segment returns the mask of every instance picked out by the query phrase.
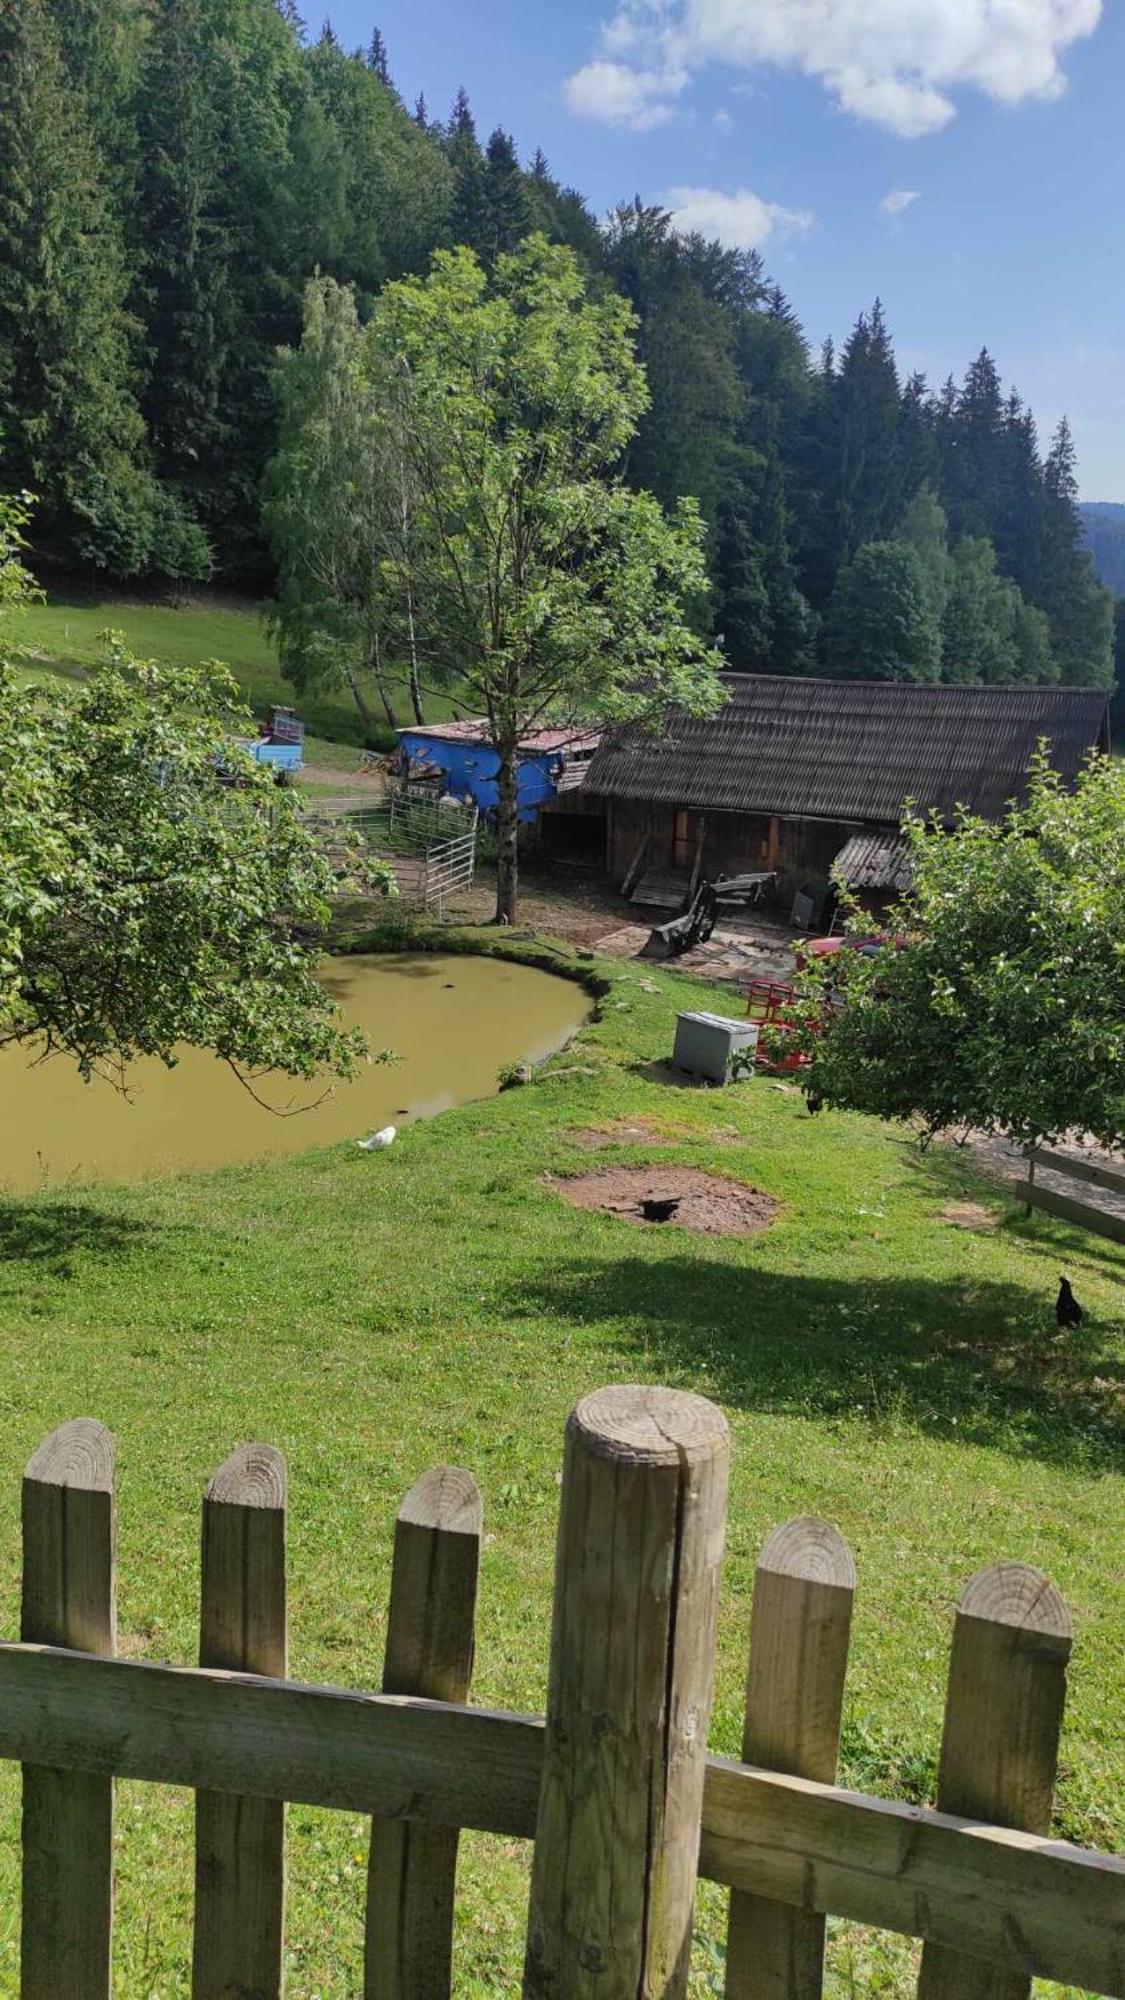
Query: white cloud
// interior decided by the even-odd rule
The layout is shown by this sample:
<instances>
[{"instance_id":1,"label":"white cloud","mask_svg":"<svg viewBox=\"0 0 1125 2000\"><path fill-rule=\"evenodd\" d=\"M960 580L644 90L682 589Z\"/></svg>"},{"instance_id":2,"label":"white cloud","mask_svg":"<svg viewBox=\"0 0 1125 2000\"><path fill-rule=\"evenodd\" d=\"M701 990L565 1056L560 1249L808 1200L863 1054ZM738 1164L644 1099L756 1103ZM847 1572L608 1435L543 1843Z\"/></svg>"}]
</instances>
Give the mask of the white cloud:
<instances>
[{"instance_id":1,"label":"white cloud","mask_svg":"<svg viewBox=\"0 0 1125 2000\"><path fill-rule=\"evenodd\" d=\"M891 217L898 217L920 198L919 190L900 189L889 192L879 203L880 211Z\"/></svg>"},{"instance_id":2,"label":"white cloud","mask_svg":"<svg viewBox=\"0 0 1125 2000\"><path fill-rule=\"evenodd\" d=\"M666 122L674 115L673 100L688 79L666 70L653 71L599 58L586 65L567 80L565 94L569 108L578 116L643 132Z\"/></svg>"},{"instance_id":3,"label":"white cloud","mask_svg":"<svg viewBox=\"0 0 1125 2000\"><path fill-rule=\"evenodd\" d=\"M714 63L748 72L771 68L819 79L842 110L910 138L937 131L956 115L955 92L968 86L1003 104L1057 97L1066 86L1061 60L1075 41L1093 34L1103 14L1103 0L622 0L602 31L604 55L571 78L567 96L583 115L627 123L653 124L684 88L688 75Z\"/></svg>"},{"instance_id":4,"label":"white cloud","mask_svg":"<svg viewBox=\"0 0 1125 2000\"><path fill-rule=\"evenodd\" d=\"M661 204L671 212L677 230L683 233L699 232L708 239L716 238L729 248L751 248L763 246L771 237L804 233L813 226L814 218L810 212L790 209L764 199L747 188L729 192L717 189L682 186L668 189L661 198Z\"/></svg>"},{"instance_id":5,"label":"white cloud","mask_svg":"<svg viewBox=\"0 0 1125 2000\"><path fill-rule=\"evenodd\" d=\"M716 128L724 131L730 129L734 122L731 112L725 108L718 108L713 115L713 123Z\"/></svg>"}]
</instances>

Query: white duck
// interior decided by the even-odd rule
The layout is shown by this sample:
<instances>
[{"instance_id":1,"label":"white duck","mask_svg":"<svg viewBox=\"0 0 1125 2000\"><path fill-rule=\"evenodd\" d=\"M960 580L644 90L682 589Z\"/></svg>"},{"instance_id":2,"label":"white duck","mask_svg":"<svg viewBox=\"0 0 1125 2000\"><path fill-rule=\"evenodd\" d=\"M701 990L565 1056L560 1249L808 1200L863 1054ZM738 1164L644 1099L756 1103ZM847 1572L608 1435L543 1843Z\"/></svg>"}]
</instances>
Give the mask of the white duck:
<instances>
[{"instance_id":1,"label":"white duck","mask_svg":"<svg viewBox=\"0 0 1125 2000\"><path fill-rule=\"evenodd\" d=\"M390 1125L378 1131L366 1138L356 1142L359 1148L366 1152L371 1152L390 1146L396 1138L397 1127Z\"/></svg>"}]
</instances>

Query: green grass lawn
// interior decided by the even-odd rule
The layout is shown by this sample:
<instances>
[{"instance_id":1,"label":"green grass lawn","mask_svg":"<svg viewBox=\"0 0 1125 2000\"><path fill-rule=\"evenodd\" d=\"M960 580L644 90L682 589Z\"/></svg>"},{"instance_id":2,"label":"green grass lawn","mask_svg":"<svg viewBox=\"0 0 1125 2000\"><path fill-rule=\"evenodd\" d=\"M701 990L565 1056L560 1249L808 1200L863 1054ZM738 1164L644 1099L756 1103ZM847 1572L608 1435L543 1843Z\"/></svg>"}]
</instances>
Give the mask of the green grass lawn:
<instances>
[{"instance_id":1,"label":"green grass lawn","mask_svg":"<svg viewBox=\"0 0 1125 2000\"><path fill-rule=\"evenodd\" d=\"M298 706L310 732L309 763L329 766L339 746L359 746L365 737L356 707L346 692L326 692L297 701L292 688L283 679L275 650L256 607L214 597L199 597L182 607L127 599L52 596L46 603L29 606L6 619L5 633L15 642L33 649L32 671L45 667L65 674L79 674L99 657L102 633L108 628L121 630L137 655L186 662L218 657L230 665L249 704L260 714L275 700ZM442 720L455 711L448 695L428 696L430 720ZM410 718L405 687L399 705L403 724Z\"/></svg>"},{"instance_id":2,"label":"green grass lawn","mask_svg":"<svg viewBox=\"0 0 1125 2000\"><path fill-rule=\"evenodd\" d=\"M601 1020L581 1040L592 1073L542 1082L409 1128L390 1152L366 1157L348 1145L269 1165L118 1190L74 1190L0 1205L0 1396L4 1413L0 1524L4 1634L18 1630L19 1473L41 1436L72 1414L100 1415L119 1436L121 1651L187 1662L196 1652L199 1494L207 1477L238 1442L271 1440L289 1459L291 1671L298 1677L367 1687L379 1684L393 1517L403 1493L430 1462L469 1465L484 1491L485 1523L475 1698L531 1711L544 1705L557 1479L566 1412L585 1391L618 1378L685 1384L718 1398L732 1420L734 1458L713 1746L736 1755L754 1558L769 1529L798 1511L829 1515L854 1545L859 1574L842 1768L849 1783L914 1799L931 1796L953 1608L962 1583L983 1563L1009 1556L1041 1564L1069 1599L1077 1629L1058 1801L1057 1830L1078 1840L1125 1848L1125 1585L1122 1552L1125 1251L1023 1212L980 1186L959 1154L918 1155L902 1134L842 1113L808 1118L801 1097L760 1079L720 1094L673 1085L654 1063L669 1050L677 1007L715 1003L715 991L646 968L613 966ZM705 1238L576 1212L543 1180L615 1159L648 1160L650 1144L591 1155L574 1132L642 1116L668 1134L659 1155L753 1182L782 1203L776 1226L755 1240ZM190 1991L191 1801L127 1784L119 1799L118 1993L167 2000ZM290 1991L294 2000L342 2000L359 1992L366 1829L356 1818L290 1809ZM524 1847L474 1836L464 1843L456 1991L469 1998L518 1992L526 1885ZM837 1925L831 1947L833 1996L910 1993L907 1947ZM17 1782L5 1773L0 1828L0 1993L17 1992ZM703 1892L694 1997L721 1991L721 1897ZM999 1226L970 1234L942 1220L947 1204L968 1192L998 1208ZM1056 1340L1052 1304L1064 1268L1088 1312L1080 1333Z\"/></svg>"}]
</instances>

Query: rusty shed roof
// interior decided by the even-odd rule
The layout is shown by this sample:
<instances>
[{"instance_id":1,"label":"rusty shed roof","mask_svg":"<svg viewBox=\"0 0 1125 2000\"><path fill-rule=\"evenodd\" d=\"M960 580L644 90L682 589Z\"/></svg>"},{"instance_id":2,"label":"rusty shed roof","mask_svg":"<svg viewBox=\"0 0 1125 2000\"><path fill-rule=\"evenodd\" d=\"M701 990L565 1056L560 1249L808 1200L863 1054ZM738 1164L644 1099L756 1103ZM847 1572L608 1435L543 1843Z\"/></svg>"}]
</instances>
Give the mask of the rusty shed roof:
<instances>
[{"instance_id":1,"label":"rusty shed roof","mask_svg":"<svg viewBox=\"0 0 1125 2000\"><path fill-rule=\"evenodd\" d=\"M874 889L893 888L901 891L909 888L912 876L911 851L908 841L892 836L864 833L851 836L833 862L832 872L850 887Z\"/></svg>"},{"instance_id":2,"label":"rusty shed roof","mask_svg":"<svg viewBox=\"0 0 1125 2000\"><path fill-rule=\"evenodd\" d=\"M989 818L1001 818L1009 801L1024 790L1027 770L1040 737L1048 738L1052 763L1071 781L1091 748L1108 746L1108 700L1105 692L1085 689L999 688L838 681L729 674L723 677L729 699L714 717L699 720L673 712L659 737L628 728L608 737L589 765L585 790L613 799L661 802L679 808L799 816L885 825L898 822L906 800L951 820L959 805Z\"/></svg>"}]
</instances>

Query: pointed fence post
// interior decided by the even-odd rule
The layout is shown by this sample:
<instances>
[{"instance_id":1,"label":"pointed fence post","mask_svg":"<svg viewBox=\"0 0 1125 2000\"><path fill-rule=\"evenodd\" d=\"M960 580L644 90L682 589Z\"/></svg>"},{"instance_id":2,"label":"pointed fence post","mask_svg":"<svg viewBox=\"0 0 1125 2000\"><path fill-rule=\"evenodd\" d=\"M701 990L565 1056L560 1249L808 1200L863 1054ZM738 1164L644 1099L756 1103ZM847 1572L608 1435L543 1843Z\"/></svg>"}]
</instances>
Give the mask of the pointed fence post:
<instances>
[{"instance_id":1,"label":"pointed fence post","mask_svg":"<svg viewBox=\"0 0 1125 2000\"><path fill-rule=\"evenodd\" d=\"M21 2000L106 2000L110 1992L113 1894L113 1781L111 1777L25 1765L23 1775L23 1878L21 1973ZM116 1651L114 1438L102 1424L78 1418L54 1430L30 1459L22 1485L23 1573L21 1639L110 1657Z\"/></svg>"},{"instance_id":2,"label":"pointed fence post","mask_svg":"<svg viewBox=\"0 0 1125 2000\"><path fill-rule=\"evenodd\" d=\"M460 1703L468 1699L474 1655L475 1615L483 1515L480 1494L470 1473L443 1465L426 1472L407 1494L397 1517L383 1684L383 1692ZM450 1996L458 1829L402 1820L373 1821L369 1861L364 2000L447 2000Z\"/></svg>"},{"instance_id":3,"label":"pointed fence post","mask_svg":"<svg viewBox=\"0 0 1125 2000\"><path fill-rule=\"evenodd\" d=\"M963 1590L956 1615L936 1802L940 1810L1035 1834L1049 1832L1072 1633L1071 1618L1060 1593L1044 1574L1028 1566L1007 1561L980 1571ZM943 1947L926 1944L918 1986L919 2000L1029 2000L1031 1976L988 1965Z\"/></svg>"},{"instance_id":4,"label":"pointed fence post","mask_svg":"<svg viewBox=\"0 0 1125 2000\"><path fill-rule=\"evenodd\" d=\"M199 1791L196 1796L195 1913L192 1992L195 2000L275 2000L282 1990L285 1881L284 1804L274 1800ZM284 1677L287 1669L285 1549L286 1469L282 1455L270 1446L249 1445L231 1454L208 1485L203 1499L200 1666Z\"/></svg>"},{"instance_id":5,"label":"pointed fence post","mask_svg":"<svg viewBox=\"0 0 1125 2000\"><path fill-rule=\"evenodd\" d=\"M730 1432L720 1410L699 1396L657 1388L621 1387L602 1390L581 1402L568 1422L558 1537L547 1725L533 1865L524 1994L527 2000L680 2000L688 1978L708 1728L712 1696L719 1573L724 1539Z\"/></svg>"},{"instance_id":6,"label":"pointed fence post","mask_svg":"<svg viewBox=\"0 0 1125 2000\"><path fill-rule=\"evenodd\" d=\"M832 1525L813 1517L800 1517L775 1530L764 1547L756 1569L742 1757L744 1763L829 1784L835 1780L856 1571L850 1548ZM825 1917L735 1890L731 1897L725 1988L726 2000L820 2000L823 1988Z\"/></svg>"}]
</instances>

